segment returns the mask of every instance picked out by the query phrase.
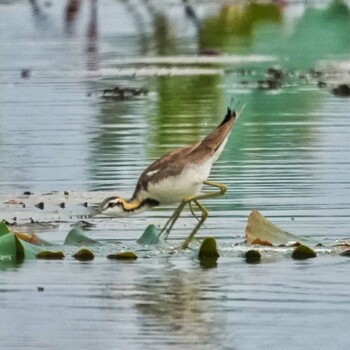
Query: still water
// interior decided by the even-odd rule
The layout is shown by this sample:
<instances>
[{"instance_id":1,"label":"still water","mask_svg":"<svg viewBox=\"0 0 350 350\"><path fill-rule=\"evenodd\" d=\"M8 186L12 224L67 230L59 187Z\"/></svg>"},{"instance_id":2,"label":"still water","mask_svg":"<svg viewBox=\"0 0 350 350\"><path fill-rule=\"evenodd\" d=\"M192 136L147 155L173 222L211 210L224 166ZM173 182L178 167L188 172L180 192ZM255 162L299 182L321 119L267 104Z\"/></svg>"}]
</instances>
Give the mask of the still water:
<instances>
[{"instance_id":1,"label":"still water","mask_svg":"<svg viewBox=\"0 0 350 350\"><path fill-rule=\"evenodd\" d=\"M221 120L228 105L247 104L223 153L213 170L210 179L227 184L229 189L225 197L206 201L210 216L199 236L215 236L221 249L217 268L203 269L189 251L172 255L155 250L132 263L117 263L100 256L90 263L81 263L67 257L64 261L27 261L20 266L0 267L0 349L179 349L347 349L349 341L350 293L347 258L323 254L311 261L297 262L281 255L258 265L248 265L234 249L234 244L243 241L247 217L254 207L286 231L311 237L317 241L347 239L350 235L350 99L331 94L333 87L350 81L350 3L339 1L289 2L273 3L192 1L195 15L187 15L182 1L86 1L75 13L65 14L65 1L0 1L0 193L2 202L28 191L39 194L49 191L73 191L83 198L101 192L131 194L140 173L145 166L173 148L196 141L214 128ZM163 224L173 208L161 208L138 217L120 220L95 219L89 237L120 240L137 250L135 242L149 223ZM16 215L22 220L47 220L48 214L34 207L19 210L0 204L3 215L9 222ZM121 100L103 97L103 91L117 86L148 90L142 94ZM39 233L45 238L61 244L69 229L70 222ZM195 222L188 213L171 234L172 243L182 239ZM275 74L270 68L281 70L282 77ZM278 85L268 89L269 80Z\"/></svg>"}]
</instances>

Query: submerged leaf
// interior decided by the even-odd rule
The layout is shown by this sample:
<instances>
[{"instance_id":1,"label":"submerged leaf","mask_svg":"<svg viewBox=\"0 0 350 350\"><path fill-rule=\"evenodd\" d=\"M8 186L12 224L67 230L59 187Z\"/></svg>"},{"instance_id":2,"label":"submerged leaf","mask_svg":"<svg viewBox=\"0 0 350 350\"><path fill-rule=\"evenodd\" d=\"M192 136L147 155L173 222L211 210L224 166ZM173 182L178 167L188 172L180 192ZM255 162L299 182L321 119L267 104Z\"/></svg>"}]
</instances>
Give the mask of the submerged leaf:
<instances>
[{"instance_id":1,"label":"submerged leaf","mask_svg":"<svg viewBox=\"0 0 350 350\"><path fill-rule=\"evenodd\" d=\"M303 241L304 239L293 234L287 232L281 229L277 226L273 224L262 215L254 208L249 216L245 232L247 242L253 245L279 246L297 242Z\"/></svg>"},{"instance_id":2,"label":"submerged leaf","mask_svg":"<svg viewBox=\"0 0 350 350\"><path fill-rule=\"evenodd\" d=\"M151 245L159 243L159 232L160 232L155 225L151 224L145 229L145 230L141 237L137 240L138 243L142 245Z\"/></svg>"},{"instance_id":3,"label":"submerged leaf","mask_svg":"<svg viewBox=\"0 0 350 350\"><path fill-rule=\"evenodd\" d=\"M94 245L98 244L98 241L92 239L84 235L83 231L81 229L77 228L73 228L68 234L64 242L64 245L90 245Z\"/></svg>"}]
</instances>

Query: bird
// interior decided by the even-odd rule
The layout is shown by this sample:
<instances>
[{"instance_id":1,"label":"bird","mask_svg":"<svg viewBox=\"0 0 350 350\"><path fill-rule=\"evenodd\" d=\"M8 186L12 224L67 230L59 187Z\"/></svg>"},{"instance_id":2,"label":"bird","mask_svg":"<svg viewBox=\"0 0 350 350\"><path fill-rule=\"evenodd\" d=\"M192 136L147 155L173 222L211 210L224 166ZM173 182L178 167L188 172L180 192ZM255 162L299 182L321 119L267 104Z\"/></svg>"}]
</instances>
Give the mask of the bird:
<instances>
[{"instance_id":1,"label":"bird","mask_svg":"<svg viewBox=\"0 0 350 350\"><path fill-rule=\"evenodd\" d=\"M176 149L158 159L146 168L140 175L133 194L129 200L118 196L111 196L103 200L91 213L90 217L102 214L112 217L126 217L137 214L161 205L179 204L160 232L159 237L164 234L166 239L187 203L193 215L192 203L201 211L201 217L198 222L184 242L182 248L188 248L189 244L208 216L208 210L198 201L205 199L224 195L227 190L226 185L208 180L212 167L223 151L232 130L233 125L242 111L244 106L237 113L229 107L223 120L214 130L201 140L191 145ZM201 190L204 185L214 188L214 191L202 193Z\"/></svg>"}]
</instances>

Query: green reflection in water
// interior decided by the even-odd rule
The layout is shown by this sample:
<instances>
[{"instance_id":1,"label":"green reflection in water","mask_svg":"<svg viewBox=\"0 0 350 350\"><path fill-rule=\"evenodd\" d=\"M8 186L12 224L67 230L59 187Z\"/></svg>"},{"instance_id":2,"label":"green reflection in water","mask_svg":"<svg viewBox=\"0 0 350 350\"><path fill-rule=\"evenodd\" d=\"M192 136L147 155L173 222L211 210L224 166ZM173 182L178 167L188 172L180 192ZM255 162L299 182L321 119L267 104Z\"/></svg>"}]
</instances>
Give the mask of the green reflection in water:
<instances>
[{"instance_id":1,"label":"green reflection in water","mask_svg":"<svg viewBox=\"0 0 350 350\"><path fill-rule=\"evenodd\" d=\"M222 7L218 15L210 16L204 21L202 29L200 33L199 42L200 48L218 48L226 52L231 52L244 51L244 49L253 46L253 37L257 24L266 23L276 23L278 24L282 22L282 16L280 8L275 4L248 4L247 6L227 5Z\"/></svg>"},{"instance_id":2,"label":"green reflection in water","mask_svg":"<svg viewBox=\"0 0 350 350\"><path fill-rule=\"evenodd\" d=\"M200 76L195 75L187 77L174 77L168 76L156 78L155 87L158 92L158 101L155 118L152 124L152 131L149 143L148 154L152 157L160 156L163 153L171 150L174 146L192 143L198 140L215 125L218 123L223 115L223 98L222 91L219 87L222 78L217 75ZM167 148L162 148L160 153L159 145L163 145Z\"/></svg>"},{"instance_id":3,"label":"green reflection in water","mask_svg":"<svg viewBox=\"0 0 350 350\"><path fill-rule=\"evenodd\" d=\"M348 7L343 3L339 1L334 1L327 9L306 8L304 14L289 29L285 26L283 29L270 26L262 26L256 31L255 36L254 52L259 53L276 55L283 59L284 66L296 69L305 69L313 67L320 60L331 58L340 57L341 54L348 53L350 48L350 15Z\"/></svg>"}]
</instances>

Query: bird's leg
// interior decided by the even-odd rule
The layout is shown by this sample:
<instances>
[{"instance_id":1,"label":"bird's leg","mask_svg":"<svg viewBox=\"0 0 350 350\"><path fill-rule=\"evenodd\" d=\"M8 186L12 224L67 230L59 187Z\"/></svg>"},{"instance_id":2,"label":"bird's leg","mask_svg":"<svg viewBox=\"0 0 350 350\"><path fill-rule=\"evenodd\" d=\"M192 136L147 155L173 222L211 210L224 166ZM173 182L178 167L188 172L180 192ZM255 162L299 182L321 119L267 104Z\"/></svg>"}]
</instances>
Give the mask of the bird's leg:
<instances>
[{"instance_id":1,"label":"bird's leg","mask_svg":"<svg viewBox=\"0 0 350 350\"><path fill-rule=\"evenodd\" d=\"M171 229L180 215L181 212L185 206L185 205L189 202L184 199L173 213L160 232L158 236L159 238L165 231L165 239L167 238L169 234ZM171 225L168 227L169 223Z\"/></svg>"},{"instance_id":2,"label":"bird's leg","mask_svg":"<svg viewBox=\"0 0 350 350\"><path fill-rule=\"evenodd\" d=\"M211 197L220 196L220 195L224 195L227 190L227 186L223 184L218 183L211 181L206 180L206 181L202 182L206 185L218 188L220 189L220 191L208 193L209 195L211 194L210 198ZM210 197L208 196L209 197L204 197L206 198Z\"/></svg>"},{"instance_id":3,"label":"bird's leg","mask_svg":"<svg viewBox=\"0 0 350 350\"><path fill-rule=\"evenodd\" d=\"M226 185L206 180L206 181L202 182L206 185L214 187L219 188L219 191L211 192L207 193L199 194L195 196L191 196L191 198L189 202L193 201L202 212L202 217L183 244L182 247L183 249L187 248L189 243L190 243L194 236L198 231L208 216L208 212L206 208L201 205L198 201L200 199L204 199L224 195L227 190L227 189Z\"/></svg>"},{"instance_id":4,"label":"bird's leg","mask_svg":"<svg viewBox=\"0 0 350 350\"><path fill-rule=\"evenodd\" d=\"M203 223L206 219L208 215L207 211L198 201L199 199L203 199L220 196L224 194L227 190L227 187L223 184L216 183L211 181L204 181L203 184L214 187L219 188L219 191L212 192L195 195L184 198L178 207L174 212L163 228L160 232L158 238L165 232L165 238L166 240L172 228L179 217L182 211L186 205L193 201L202 212L202 217L198 223L184 243L182 248L186 248Z\"/></svg>"},{"instance_id":5,"label":"bird's leg","mask_svg":"<svg viewBox=\"0 0 350 350\"><path fill-rule=\"evenodd\" d=\"M182 245L182 248L185 249L187 248L189 244L192 240L194 236L203 224L207 218L208 216L208 210L203 206L196 200L193 200L193 201L201 211L202 212L202 216L201 218L195 227L187 238Z\"/></svg>"}]
</instances>

